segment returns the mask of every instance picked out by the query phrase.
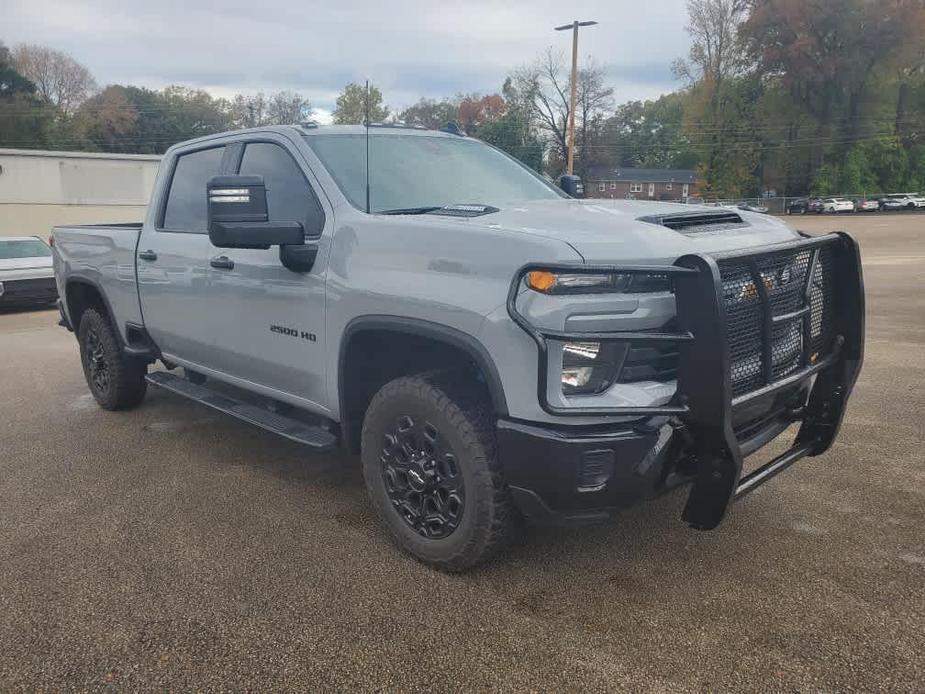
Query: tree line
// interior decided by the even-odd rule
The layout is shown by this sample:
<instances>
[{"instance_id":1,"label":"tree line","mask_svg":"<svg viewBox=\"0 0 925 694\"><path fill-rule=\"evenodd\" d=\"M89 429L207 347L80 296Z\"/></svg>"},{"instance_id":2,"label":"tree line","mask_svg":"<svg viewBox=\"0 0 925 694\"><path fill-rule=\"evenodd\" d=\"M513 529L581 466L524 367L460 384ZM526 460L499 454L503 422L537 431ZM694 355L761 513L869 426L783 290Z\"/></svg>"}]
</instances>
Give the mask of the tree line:
<instances>
[{"instance_id":1,"label":"tree line","mask_svg":"<svg viewBox=\"0 0 925 694\"><path fill-rule=\"evenodd\" d=\"M587 179L615 167L697 169L706 195L714 197L758 196L772 190L781 195L913 191L925 188L925 8L919 0L688 0L690 52L672 64L680 88L655 100L618 103L605 68L588 57L580 67L577 84L575 172ZM0 146L160 154L177 141L230 129L302 122L312 116L310 99L294 91L216 98L200 89L177 86L156 90L130 85L98 86L89 70L70 56L47 47L21 44L9 49L0 43ZM438 129L452 122L467 133L500 147L536 170L555 176L563 171L568 151L570 69L562 53L549 49L528 64L512 69L497 92L463 94L439 99L424 98L401 110L390 110L377 86L348 83L336 100L334 123L398 121Z\"/></svg>"}]
</instances>

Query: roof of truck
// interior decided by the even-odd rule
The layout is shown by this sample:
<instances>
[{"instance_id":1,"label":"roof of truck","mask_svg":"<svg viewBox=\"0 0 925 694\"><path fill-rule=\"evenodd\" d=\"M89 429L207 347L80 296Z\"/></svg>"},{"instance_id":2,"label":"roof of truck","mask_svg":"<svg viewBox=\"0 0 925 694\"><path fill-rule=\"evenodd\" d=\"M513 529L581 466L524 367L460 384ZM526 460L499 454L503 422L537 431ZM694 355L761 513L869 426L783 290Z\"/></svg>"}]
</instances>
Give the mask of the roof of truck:
<instances>
[{"instance_id":1,"label":"roof of truck","mask_svg":"<svg viewBox=\"0 0 925 694\"><path fill-rule=\"evenodd\" d=\"M394 133L448 137L464 137L462 133L458 134L443 130L433 130L422 126L394 123L371 123L369 129L370 135L385 133L394 134ZM350 125L323 125L312 123L304 123L294 126L304 135L321 135L342 134L346 135L365 134L368 129L362 124Z\"/></svg>"}]
</instances>

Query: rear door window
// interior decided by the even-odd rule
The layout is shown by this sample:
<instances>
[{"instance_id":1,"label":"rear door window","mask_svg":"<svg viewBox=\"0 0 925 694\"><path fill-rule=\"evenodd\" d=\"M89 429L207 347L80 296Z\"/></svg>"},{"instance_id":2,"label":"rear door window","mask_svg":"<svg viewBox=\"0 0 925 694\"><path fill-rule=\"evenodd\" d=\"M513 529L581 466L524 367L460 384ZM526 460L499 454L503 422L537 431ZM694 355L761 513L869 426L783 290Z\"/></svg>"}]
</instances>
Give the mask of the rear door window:
<instances>
[{"instance_id":1,"label":"rear door window","mask_svg":"<svg viewBox=\"0 0 925 694\"><path fill-rule=\"evenodd\" d=\"M207 233L207 207L206 184L211 177L220 174L225 146L220 146L179 155L170 185L162 226L165 230L198 233Z\"/></svg>"},{"instance_id":2,"label":"rear door window","mask_svg":"<svg viewBox=\"0 0 925 694\"><path fill-rule=\"evenodd\" d=\"M265 142L253 142L246 145L239 172L242 175L259 175L263 177L266 187L269 220L279 222L301 222L309 235L320 233L319 219L323 219L323 211L308 182L293 158L284 148L276 144Z\"/></svg>"}]
</instances>

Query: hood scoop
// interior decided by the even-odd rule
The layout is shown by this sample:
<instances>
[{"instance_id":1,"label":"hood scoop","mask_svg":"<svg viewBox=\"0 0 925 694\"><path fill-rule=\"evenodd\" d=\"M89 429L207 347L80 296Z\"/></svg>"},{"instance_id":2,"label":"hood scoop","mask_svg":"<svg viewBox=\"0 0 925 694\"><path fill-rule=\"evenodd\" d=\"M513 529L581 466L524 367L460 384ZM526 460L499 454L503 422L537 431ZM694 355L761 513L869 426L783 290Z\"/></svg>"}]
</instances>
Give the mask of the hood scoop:
<instances>
[{"instance_id":1,"label":"hood scoop","mask_svg":"<svg viewBox=\"0 0 925 694\"><path fill-rule=\"evenodd\" d=\"M641 221L666 227L686 235L713 233L734 229L739 229L750 226L738 213L731 211L710 211L648 216L637 218Z\"/></svg>"}]
</instances>

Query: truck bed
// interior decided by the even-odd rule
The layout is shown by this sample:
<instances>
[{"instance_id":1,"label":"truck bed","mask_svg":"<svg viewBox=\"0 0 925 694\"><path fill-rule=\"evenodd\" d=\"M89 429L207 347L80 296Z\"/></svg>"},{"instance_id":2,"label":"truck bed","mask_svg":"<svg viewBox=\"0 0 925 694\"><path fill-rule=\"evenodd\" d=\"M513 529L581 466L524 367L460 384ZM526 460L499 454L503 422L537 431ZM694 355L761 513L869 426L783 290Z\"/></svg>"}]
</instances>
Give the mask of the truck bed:
<instances>
[{"instance_id":1,"label":"truck bed","mask_svg":"<svg viewBox=\"0 0 925 694\"><path fill-rule=\"evenodd\" d=\"M53 254L56 279L60 296L66 296L66 283L74 280L92 284L98 287L109 302L113 314L120 317L118 328L124 339L126 322L142 323L136 281L135 253L142 226L141 222L133 223L54 226L52 234L54 242Z\"/></svg>"}]
</instances>

